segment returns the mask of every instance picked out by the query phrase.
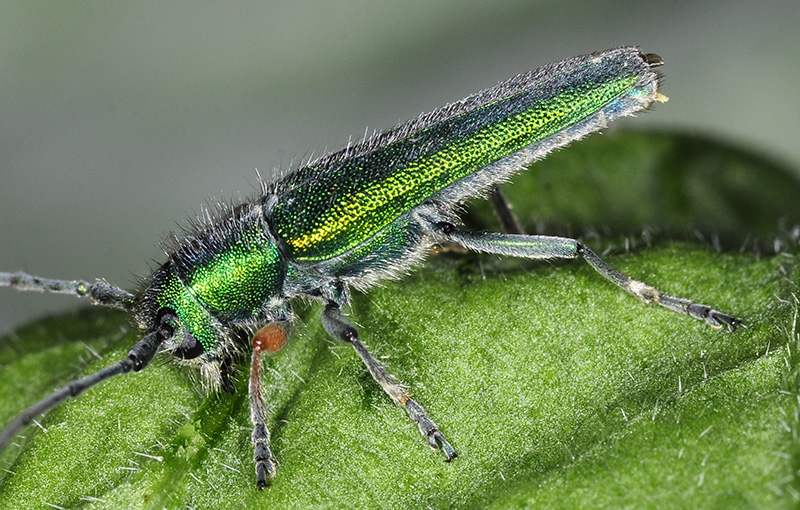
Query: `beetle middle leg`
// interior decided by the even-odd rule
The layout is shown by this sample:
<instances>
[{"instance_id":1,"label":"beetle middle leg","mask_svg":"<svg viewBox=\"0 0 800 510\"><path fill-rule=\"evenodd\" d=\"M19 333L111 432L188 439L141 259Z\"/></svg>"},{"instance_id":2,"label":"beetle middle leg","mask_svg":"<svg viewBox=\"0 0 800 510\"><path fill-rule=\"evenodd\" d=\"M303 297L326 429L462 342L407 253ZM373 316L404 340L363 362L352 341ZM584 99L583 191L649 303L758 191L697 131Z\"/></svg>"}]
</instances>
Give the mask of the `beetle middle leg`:
<instances>
[{"instance_id":1,"label":"beetle middle leg","mask_svg":"<svg viewBox=\"0 0 800 510\"><path fill-rule=\"evenodd\" d=\"M436 449L440 448L446 456L445 460L449 462L457 456L456 452L438 429L437 425L427 416L425 409L412 398L406 388L388 373L360 340L356 328L341 316L339 305L330 301L325 307L322 316L322 324L327 333L335 339L349 343L353 346L374 379L397 404L405 408L409 416L418 426L421 433L432 448Z\"/></svg>"},{"instance_id":2,"label":"beetle middle leg","mask_svg":"<svg viewBox=\"0 0 800 510\"><path fill-rule=\"evenodd\" d=\"M525 230L520 221L514 212L511 205L506 199L499 186L495 184L490 188L489 200L501 224L503 231L508 234L525 234Z\"/></svg>"}]
</instances>

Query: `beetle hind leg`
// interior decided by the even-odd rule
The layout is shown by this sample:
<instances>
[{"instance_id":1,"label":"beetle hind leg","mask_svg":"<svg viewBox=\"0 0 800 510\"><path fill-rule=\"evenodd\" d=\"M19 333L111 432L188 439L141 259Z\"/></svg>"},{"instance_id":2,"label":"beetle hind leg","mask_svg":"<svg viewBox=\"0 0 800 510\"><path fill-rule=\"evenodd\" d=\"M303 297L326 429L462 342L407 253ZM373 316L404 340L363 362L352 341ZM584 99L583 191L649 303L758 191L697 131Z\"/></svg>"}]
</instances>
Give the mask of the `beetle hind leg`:
<instances>
[{"instance_id":1,"label":"beetle hind leg","mask_svg":"<svg viewBox=\"0 0 800 510\"><path fill-rule=\"evenodd\" d=\"M698 319L715 328L727 327L731 332L742 326L742 321L734 316L719 311L707 305L667 294L641 281L636 280L613 268L590 249L574 239L560 237L536 235L518 235L494 233L481 233L462 231L451 224L443 222L432 225L443 240L469 250L500 255L534 259L573 259L582 258L600 274L609 281L648 304L655 304L678 313Z\"/></svg>"}]
</instances>

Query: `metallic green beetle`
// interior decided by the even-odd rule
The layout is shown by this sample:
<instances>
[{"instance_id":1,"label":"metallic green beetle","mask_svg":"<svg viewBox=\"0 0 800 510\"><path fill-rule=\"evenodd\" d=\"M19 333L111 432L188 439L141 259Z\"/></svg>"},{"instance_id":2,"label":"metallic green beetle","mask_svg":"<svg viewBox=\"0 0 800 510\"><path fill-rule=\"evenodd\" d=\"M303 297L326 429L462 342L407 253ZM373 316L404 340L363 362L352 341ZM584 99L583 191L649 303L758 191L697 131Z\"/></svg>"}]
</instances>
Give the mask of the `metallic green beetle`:
<instances>
[{"instance_id":1,"label":"metallic green beetle","mask_svg":"<svg viewBox=\"0 0 800 510\"><path fill-rule=\"evenodd\" d=\"M24 427L42 412L112 376L143 369L160 349L184 363L198 366L209 385L231 391L231 360L237 353L232 333L243 329L254 333L250 381L250 400L257 485L263 489L275 473L275 461L270 450L260 373L261 353L278 350L288 336L293 316L289 300L303 294L323 301L323 327L333 338L352 344L374 378L397 404L404 407L431 447L441 449L449 462L458 455L436 425L400 383L393 379L359 339L356 329L342 316L341 309L349 304L349 288L365 289L385 278L398 278L423 259L434 245L447 244L482 252L537 259L582 258L612 282L641 299L702 320L712 326L735 330L741 321L704 305L666 294L617 272L575 239L515 233L476 233L459 230L456 209L469 197L491 194L495 185L552 150L598 130L617 117L631 115L659 100L658 75L653 68L662 64L661 58L632 47L623 47L554 63L514 78L315 161L264 186L256 199L200 220L193 230L172 238L166 248L168 259L153 275L147 288L135 295L100 280L95 283L44 279L21 273L0 273L0 284L24 290L45 290L90 297L95 303L129 310L145 334L122 361L71 383L26 410L0 434L0 450ZM499 195L492 195L507 232L520 231Z\"/></svg>"}]
</instances>

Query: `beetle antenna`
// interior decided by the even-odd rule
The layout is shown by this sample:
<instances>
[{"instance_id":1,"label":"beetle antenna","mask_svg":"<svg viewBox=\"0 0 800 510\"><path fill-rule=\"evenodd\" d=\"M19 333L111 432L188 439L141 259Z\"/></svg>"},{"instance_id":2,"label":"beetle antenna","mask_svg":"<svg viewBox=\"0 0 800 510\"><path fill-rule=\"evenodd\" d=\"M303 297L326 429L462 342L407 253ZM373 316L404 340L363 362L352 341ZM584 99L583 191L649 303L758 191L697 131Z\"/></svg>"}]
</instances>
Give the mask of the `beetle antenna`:
<instances>
[{"instance_id":1,"label":"beetle antenna","mask_svg":"<svg viewBox=\"0 0 800 510\"><path fill-rule=\"evenodd\" d=\"M131 371L139 371L145 367L156 353L163 342L174 334L173 329L161 327L142 338L129 352L127 357L94 373L71 382L33 405L24 411L9 425L0 434L0 452L4 449L13 439L21 429L30 424L36 417L68 399L77 396L86 390L114 376L127 373Z\"/></svg>"},{"instance_id":2,"label":"beetle antenna","mask_svg":"<svg viewBox=\"0 0 800 510\"><path fill-rule=\"evenodd\" d=\"M56 293L73 295L77 297L89 296L94 304L127 310L131 309L135 301L135 296L129 292L110 284L100 278L93 283L81 280L60 280L37 277L23 272L8 273L0 272L0 286L12 287L22 291L37 291L42 292L46 291Z\"/></svg>"}]
</instances>

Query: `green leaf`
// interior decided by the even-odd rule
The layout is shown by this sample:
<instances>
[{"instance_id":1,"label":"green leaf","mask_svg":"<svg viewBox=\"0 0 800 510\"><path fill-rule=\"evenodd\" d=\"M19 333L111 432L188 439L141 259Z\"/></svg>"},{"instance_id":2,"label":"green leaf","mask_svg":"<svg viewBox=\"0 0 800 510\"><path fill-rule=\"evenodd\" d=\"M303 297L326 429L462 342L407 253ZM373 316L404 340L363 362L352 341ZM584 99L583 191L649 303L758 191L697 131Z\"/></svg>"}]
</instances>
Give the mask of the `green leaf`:
<instances>
[{"instance_id":1,"label":"green leaf","mask_svg":"<svg viewBox=\"0 0 800 510\"><path fill-rule=\"evenodd\" d=\"M798 432L798 369L796 233L777 230L780 217L798 222L798 181L777 165L719 144L680 136L628 134L590 138L535 165L506 190L526 225L542 217L549 231L581 233L615 267L675 295L693 298L743 318L749 327L733 333L714 330L695 320L641 304L607 282L582 262L548 264L445 252L405 279L354 296L351 314L364 340L425 407L460 454L451 464L426 447L415 426L373 381L350 347L330 340L320 328L318 306L301 307L302 321L286 349L264 361L272 445L280 466L270 489L255 490L246 383L247 362L240 364L236 395L205 393L188 370L160 361L140 373L117 377L54 409L29 429L0 456L0 466L8 470L0 485L2 508L77 507L108 508L306 508L319 506L363 508L654 507L794 507L800 494ZM33 324L0 341L0 424L8 424L18 412L66 382L122 358L139 336L119 313L94 309ZM470 212L472 223L496 229L490 212ZM723 247L746 248L721 251L696 238L719 239Z\"/></svg>"}]
</instances>

